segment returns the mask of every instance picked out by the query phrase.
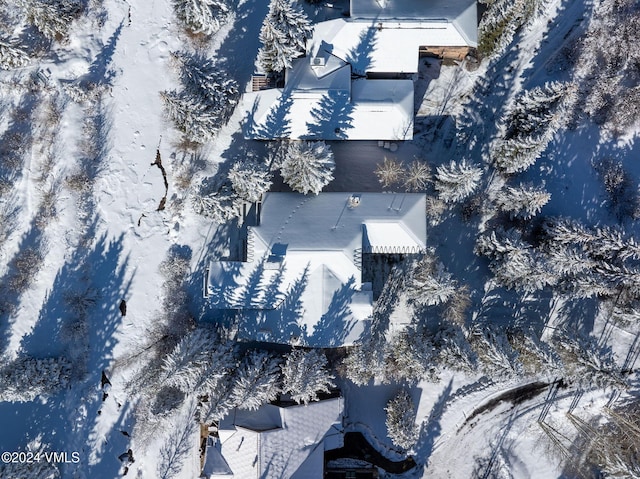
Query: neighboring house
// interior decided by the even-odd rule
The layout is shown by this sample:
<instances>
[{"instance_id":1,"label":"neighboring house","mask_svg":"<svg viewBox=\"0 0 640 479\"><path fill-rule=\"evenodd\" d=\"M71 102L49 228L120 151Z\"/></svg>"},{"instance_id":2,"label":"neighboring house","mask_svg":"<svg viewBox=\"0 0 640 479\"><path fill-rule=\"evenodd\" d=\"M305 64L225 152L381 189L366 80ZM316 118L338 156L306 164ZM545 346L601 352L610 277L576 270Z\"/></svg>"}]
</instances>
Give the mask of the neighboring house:
<instances>
[{"instance_id":1,"label":"neighboring house","mask_svg":"<svg viewBox=\"0 0 640 479\"><path fill-rule=\"evenodd\" d=\"M335 347L353 344L367 328L373 312L372 278L363 277L363 260L390 254L403 256L424 252L426 239L425 194L367 193L322 193L316 196L306 196L294 193L267 193L258 207L258 226L249 227L245 262L216 261L210 264L204 292L214 308L233 312L237 317L238 339L324 347Z\"/></svg>"},{"instance_id":2,"label":"neighboring house","mask_svg":"<svg viewBox=\"0 0 640 479\"><path fill-rule=\"evenodd\" d=\"M475 0L351 0L351 18L341 18L315 24L313 38L308 41L305 57L295 60L291 69L286 71L284 89L274 88L245 94L244 100L248 115L244 133L246 138L267 140L281 138L327 140L411 140L413 135L414 95L412 75L418 72L419 55L434 55L444 58L463 59L471 48L477 46L477 9Z\"/></svg>"},{"instance_id":3,"label":"neighboring house","mask_svg":"<svg viewBox=\"0 0 640 479\"><path fill-rule=\"evenodd\" d=\"M324 475L324 451L341 448L344 441L342 419L344 403L340 396L304 405L293 405L285 406L270 404L265 405L256 411L249 411L237 409L220 422L217 439L210 438L207 447L205 462L202 477L208 479L230 477L238 479L322 479Z\"/></svg>"}]
</instances>

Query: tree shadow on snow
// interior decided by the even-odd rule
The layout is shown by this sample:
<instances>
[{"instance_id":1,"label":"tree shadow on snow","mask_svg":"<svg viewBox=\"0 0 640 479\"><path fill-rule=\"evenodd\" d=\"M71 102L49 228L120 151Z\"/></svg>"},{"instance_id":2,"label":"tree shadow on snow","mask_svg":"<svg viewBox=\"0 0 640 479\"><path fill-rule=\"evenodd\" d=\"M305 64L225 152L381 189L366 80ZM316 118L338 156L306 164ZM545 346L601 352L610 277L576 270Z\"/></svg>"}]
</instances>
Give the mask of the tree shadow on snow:
<instances>
[{"instance_id":1,"label":"tree shadow on snow","mask_svg":"<svg viewBox=\"0 0 640 479\"><path fill-rule=\"evenodd\" d=\"M236 11L235 19L231 29L232 33L227 36L217 51L217 56L221 61L225 68L240 86L240 91L245 91L254 70L255 55L260 47L259 33L269 8L269 3L261 0L248 0L240 3Z\"/></svg>"},{"instance_id":2,"label":"tree shadow on snow","mask_svg":"<svg viewBox=\"0 0 640 479\"><path fill-rule=\"evenodd\" d=\"M110 241L104 233L88 250L82 243L58 272L39 314L39 318L33 331L23 339L22 348L30 354L37 355L50 350L51 345L47 343L53 339L71 359L84 359L86 364L75 363L90 375L99 380L102 370L110 366L112 350L116 342L115 333L123 318L119 307L122 300L128 299L129 291L133 276L128 270L128 256L123 258L123 235ZM85 237L87 241L94 237L96 222L93 222ZM84 349L83 353L75 348Z\"/></svg>"},{"instance_id":3,"label":"tree shadow on snow","mask_svg":"<svg viewBox=\"0 0 640 479\"><path fill-rule=\"evenodd\" d=\"M330 91L322 96L318 104L311 109L312 122L307 122L307 130L306 139L346 139L348 130L352 128L352 114L354 107L350 100L349 93L344 91Z\"/></svg>"},{"instance_id":4,"label":"tree shadow on snow","mask_svg":"<svg viewBox=\"0 0 640 479\"><path fill-rule=\"evenodd\" d=\"M111 84L116 72L110 69L112 59L115 52L118 40L124 25L124 20L118 26L101 50L95 58L89 68L89 72L85 75L81 81L84 82Z\"/></svg>"},{"instance_id":5,"label":"tree shadow on snow","mask_svg":"<svg viewBox=\"0 0 640 479\"><path fill-rule=\"evenodd\" d=\"M277 102L276 106L271 108L267 114L264 123L256 124L255 115L259 106L260 98L256 98L251 110L247 115L242 126L247 135L255 136L266 139L270 139L287 138L291 132L290 121L286 118L289 114L293 101L290 90L285 89L282 93Z\"/></svg>"},{"instance_id":6,"label":"tree shadow on snow","mask_svg":"<svg viewBox=\"0 0 640 479\"><path fill-rule=\"evenodd\" d=\"M32 220L28 230L23 236L13 257L8 262L8 267L5 273L0 279L0 352L4 351L8 345L9 333L14 322L20 306L21 299L36 279L42 267L47 248L46 239L43 229L38 223L36 215Z\"/></svg>"},{"instance_id":7,"label":"tree shadow on snow","mask_svg":"<svg viewBox=\"0 0 640 479\"><path fill-rule=\"evenodd\" d=\"M433 406L430 414L426 421L422 422L420 429L417 443L414 447L415 453L415 457L419 458L421 462L419 467L423 468L427 466L430 457L434 449L435 443L442 431L442 427L440 422L443 414L451 395L453 379L452 378L447 386L440 395Z\"/></svg>"},{"instance_id":8,"label":"tree shadow on snow","mask_svg":"<svg viewBox=\"0 0 640 479\"><path fill-rule=\"evenodd\" d=\"M358 44L348 52L344 60L351 65L352 75L365 76L368 69L373 66L373 59L372 54L377 42L377 38L376 38L378 30L376 26L372 24L370 27L360 33Z\"/></svg>"},{"instance_id":9,"label":"tree shadow on snow","mask_svg":"<svg viewBox=\"0 0 640 479\"><path fill-rule=\"evenodd\" d=\"M347 282L334 292L330 303L327 310L322 316L319 322L315 324L313 334L310 338L311 342L321 344L325 347L331 347L342 346L346 338L354 327L356 320L351 318L351 310L349 306L356 291L353 286L355 282L355 278L352 275Z\"/></svg>"}]
</instances>

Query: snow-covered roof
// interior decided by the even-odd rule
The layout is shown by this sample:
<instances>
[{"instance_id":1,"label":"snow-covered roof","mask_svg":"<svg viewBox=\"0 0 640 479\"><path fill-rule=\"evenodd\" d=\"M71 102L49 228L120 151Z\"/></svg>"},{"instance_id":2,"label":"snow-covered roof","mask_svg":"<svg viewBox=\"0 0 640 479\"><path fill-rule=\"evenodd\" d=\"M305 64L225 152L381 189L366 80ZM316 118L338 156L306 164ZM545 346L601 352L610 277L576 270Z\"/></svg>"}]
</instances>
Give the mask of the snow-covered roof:
<instances>
[{"instance_id":1,"label":"snow-covered roof","mask_svg":"<svg viewBox=\"0 0 640 479\"><path fill-rule=\"evenodd\" d=\"M227 463L221 453L220 442L212 437L207 437L205 460L201 476L202 479L207 479L222 478L232 476L233 474Z\"/></svg>"},{"instance_id":2,"label":"snow-covered roof","mask_svg":"<svg viewBox=\"0 0 640 479\"><path fill-rule=\"evenodd\" d=\"M311 403L307 405L284 407L268 404L253 412L236 410L220 423L221 452L235 478L247 479L251 478L272 479L287 477L311 479L323 477L324 439L330 438L331 447L341 446L343 400L339 397ZM268 423L275 416L279 416L278 427L265 430L251 430L252 423ZM258 419L264 415L266 419Z\"/></svg>"},{"instance_id":3,"label":"snow-covered roof","mask_svg":"<svg viewBox=\"0 0 640 479\"><path fill-rule=\"evenodd\" d=\"M307 87L300 89L291 86L284 90L274 89L244 94L244 103L248 116L244 132L246 139L273 139L278 138L336 140L383 140L396 141L413 139L413 83L409 80L373 80L359 79L351 83L351 92L344 89L327 89Z\"/></svg>"},{"instance_id":4,"label":"snow-covered roof","mask_svg":"<svg viewBox=\"0 0 640 479\"><path fill-rule=\"evenodd\" d=\"M414 236L414 234L401 223L395 222L367 221L364 225L365 240L364 240L363 249L373 253L408 252L420 252L424 250L425 246L422 240Z\"/></svg>"},{"instance_id":5,"label":"snow-covered roof","mask_svg":"<svg viewBox=\"0 0 640 479\"><path fill-rule=\"evenodd\" d=\"M250 228L249 257L253 260L246 263L216 262L211 264L208 287L213 306L241 310L238 335L242 339L286 343L295 340L302 344L318 347L334 347L354 343L365 329L373 309L373 297L369 285L363 284L360 266L362 249L379 252L424 250L426 237L425 196L421 194L360 193L322 193L317 196L306 196L294 193L267 193L263 201L260 226Z\"/></svg>"},{"instance_id":6,"label":"snow-covered roof","mask_svg":"<svg viewBox=\"0 0 640 479\"><path fill-rule=\"evenodd\" d=\"M424 46L475 46L478 39L470 39L458 28L456 23L442 17L431 20L423 20L418 17L410 20L364 20L356 21L340 18L319 23L315 25L312 39L308 42L307 55L312 58L323 52L328 52L350 64L355 73L414 73L418 71L419 57L419 47Z\"/></svg>"},{"instance_id":7,"label":"snow-covered roof","mask_svg":"<svg viewBox=\"0 0 640 479\"><path fill-rule=\"evenodd\" d=\"M295 193L267 193L263 199L260 226L251 228L257 238L265 245L285 244L287 253L291 251L338 251L343 253L345 257L352 259L355 250L362 247L362 233L364 224L375 220L400 223L424 243L426 239L425 198L424 194L410 193L322 193L316 196L307 196ZM256 242L256 254L259 247Z\"/></svg>"},{"instance_id":8,"label":"snow-covered roof","mask_svg":"<svg viewBox=\"0 0 640 479\"><path fill-rule=\"evenodd\" d=\"M384 20L394 19L399 20L434 20L441 19L453 24L460 33L467 41L470 46L477 46L477 0L350 0L350 14L353 19ZM439 44L428 44L435 46L444 46Z\"/></svg>"},{"instance_id":9,"label":"snow-covered roof","mask_svg":"<svg viewBox=\"0 0 640 479\"><path fill-rule=\"evenodd\" d=\"M321 65L312 65L309 58L302 58L294 60L291 69L286 70L286 76L285 80L287 92L293 95L303 96L307 92L321 91L321 93L328 91L343 91L349 94L351 85L351 72L348 64L334 56L327 54L317 58L316 63L321 63Z\"/></svg>"}]
</instances>

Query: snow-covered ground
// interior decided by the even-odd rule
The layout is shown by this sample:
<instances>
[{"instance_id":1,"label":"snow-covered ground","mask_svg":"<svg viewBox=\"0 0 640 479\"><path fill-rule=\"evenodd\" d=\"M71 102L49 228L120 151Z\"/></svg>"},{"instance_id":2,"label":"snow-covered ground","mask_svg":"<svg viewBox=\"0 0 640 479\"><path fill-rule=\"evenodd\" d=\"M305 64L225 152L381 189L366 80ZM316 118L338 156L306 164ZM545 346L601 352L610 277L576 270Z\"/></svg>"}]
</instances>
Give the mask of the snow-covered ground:
<instances>
[{"instance_id":1,"label":"snow-covered ground","mask_svg":"<svg viewBox=\"0 0 640 479\"><path fill-rule=\"evenodd\" d=\"M35 440L47 451L77 452L80 460L57 464L61 477L108 479L122 475L128 462L128 477L196 478L199 473L199 433L193 423L193 404L187 401L168 418L151 418L140 412L141 393L154 387L144 383L145 372L173 317L168 305L182 307L178 332L212 315L201 295L204 268L210 259L224 255L237 231L217 225L194 212L190 201L201 181L213 181L235 161L266 153L266 145L242 139L240 108L209 144L197 151L183 148L180 135L165 117L160 92L177 88L179 80L170 52L198 49L222 62L243 92L249 84L259 43L258 35L269 4L263 0L239 0L228 23L209 40L186 34L176 19L170 1L91 0L85 14L71 24L68 40L56 41L31 64L11 71L0 71L0 147L2 179L0 201L0 329L2 349L1 367L12 367L16 358L67 358L72 375L64 389L29 400L0 400L0 451L24 451ZM419 466L402 477L496 477L533 478L563 477L563 455L579 432L576 417L591 420L622 390L553 385L553 378L494 382L478 374L446 373L436 381L421 381L409 388L417 409L418 442L412 452ZM570 74L558 59L560 49L586 28L591 17L592 2L550 0L535 22L523 28L501 58L484 61L476 68L423 59L416 84L418 96L415 139L392 151L372 142L331 142L336 161L335 179L325 191L382 191L374 170L387 157L407 164L420 157L433 167L464 158L485 168L484 191L494 187L486 159L487 143L497 134L499 121L520 92L553 80L570 80ZM620 159L636 185L640 177L636 136L612 137L591 121L582 121L556 135L536 165L518 176L518 181L544 185L552 197L542 212L545 216L567 216L591 225L616 225L592 161L607 156ZM448 208L440 224L428 230L428 244L459 283L471 288L471 314L502 324L518 316L550 330L563 322L562 295L526 295L491 285L486 260L473 254L475 238L489 224L487 218L465 221L457 208ZM346 429L360 431L386 456L396 461L404 456L386 436L384 406L405 383L357 385L339 378L346 402ZM590 331L611 346L620 363L637 351L638 324L611 323L607 308L585 299L580 308ZM188 300L171 302L179 294L160 266L176 250L191 259L182 287ZM317 21L340 16L347 2L304 7ZM623 224L630 238L639 234L636 219ZM9 34L29 40L31 32L18 28ZM168 190L157 162L158 154L167 174ZM273 190L288 190L276 178ZM18 7L3 5L3 10L18 12ZM18 154L18 167L9 163Z\"/></svg>"}]
</instances>

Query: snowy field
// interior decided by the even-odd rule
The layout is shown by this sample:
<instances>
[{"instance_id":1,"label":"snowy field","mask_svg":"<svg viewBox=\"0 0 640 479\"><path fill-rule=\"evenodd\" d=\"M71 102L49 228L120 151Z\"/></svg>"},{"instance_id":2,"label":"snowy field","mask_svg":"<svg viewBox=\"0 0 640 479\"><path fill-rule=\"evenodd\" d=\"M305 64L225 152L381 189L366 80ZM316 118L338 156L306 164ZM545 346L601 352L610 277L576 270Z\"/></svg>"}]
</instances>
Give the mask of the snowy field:
<instances>
[{"instance_id":1,"label":"snowy field","mask_svg":"<svg viewBox=\"0 0 640 479\"><path fill-rule=\"evenodd\" d=\"M353 192L406 191L402 182L384 186L379 173L386 159L408 168L416 162L429 165L429 179L416 189L428 197L426 281L442 296L430 301L417 285L424 276L416 269L395 284L393 274L377 306L371 333L358 347L327 354L345 401L345 430L362 432L376 449L394 462L413 456L417 467L399 476L380 470L380 477L506 478L640 477L640 430L637 369L640 352L640 243L638 54L635 41L640 33L640 13L633 2L540 0L528 2L489 1L484 25L502 25L500 39L481 61L445 62L425 57L416 76L415 139L387 149L376 142L328 142L335 159L334 178L322 191ZM249 90L269 1L230 0L223 22L208 35L191 33L178 18L170 0L92 0L59 3L81 6L61 16L60 32L47 33L29 14L41 0L0 1L0 55L16 43L26 56L0 71L0 452L67 452L66 459L25 465L0 463L0 478L181 478L200 475L200 418L217 417L203 413L195 390L183 392L164 374L182 339L219 323L228 325L201 294L209 261L235 256L241 231L233 217L227 224L198 211L212 191L222 192L234 165L249 161L271 165L272 146L242 138L243 110L234 104L219 131L199 144L186 140L167 114L166 93L182 88L178 52L196 53L212 60L235 83L239 96ZM217 349L207 357L221 378L209 394L229 409L223 398L233 389L234 371L251 363L250 354L231 348L219 331L202 336ZM406 448L388 435L385 407L403 389L413 402ZM343 1L302 5L313 23L343 16L349 5ZM453 191L446 177L464 161L474 179L467 192ZM611 437L626 437L632 446L599 456L594 452ZM505 194L520 185L534 192L517 211L511 208L523 197ZM277 170L270 191L292 191ZM558 223L574 235L561 249ZM603 38L624 30L611 46ZM280 377L265 365L265 378Z\"/></svg>"}]
</instances>

